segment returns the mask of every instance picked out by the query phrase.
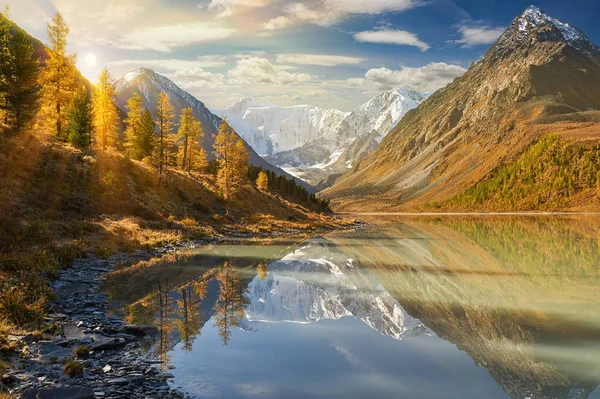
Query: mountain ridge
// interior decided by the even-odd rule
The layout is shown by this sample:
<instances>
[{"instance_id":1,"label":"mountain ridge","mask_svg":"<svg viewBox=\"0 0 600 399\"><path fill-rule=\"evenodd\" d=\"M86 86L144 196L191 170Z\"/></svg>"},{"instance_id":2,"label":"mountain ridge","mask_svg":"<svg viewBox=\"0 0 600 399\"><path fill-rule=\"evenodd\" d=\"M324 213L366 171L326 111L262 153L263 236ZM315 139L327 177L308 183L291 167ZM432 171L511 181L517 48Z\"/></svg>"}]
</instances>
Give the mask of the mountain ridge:
<instances>
[{"instance_id":1,"label":"mountain ridge","mask_svg":"<svg viewBox=\"0 0 600 399\"><path fill-rule=\"evenodd\" d=\"M479 61L473 64L466 73L432 95L404 117L382 142L378 148L332 187L321 193L339 210L415 210L427 208L427 204L440 204L486 178L499 165L512 161L543 134L558 133L568 142L583 144L596 141L600 136L589 131L587 124L600 123L600 99L595 93L600 92L600 51L578 30L548 16L535 7L529 7L517 17ZM587 193L586 209L599 206ZM518 203L509 210L519 210Z\"/></svg>"}]
</instances>

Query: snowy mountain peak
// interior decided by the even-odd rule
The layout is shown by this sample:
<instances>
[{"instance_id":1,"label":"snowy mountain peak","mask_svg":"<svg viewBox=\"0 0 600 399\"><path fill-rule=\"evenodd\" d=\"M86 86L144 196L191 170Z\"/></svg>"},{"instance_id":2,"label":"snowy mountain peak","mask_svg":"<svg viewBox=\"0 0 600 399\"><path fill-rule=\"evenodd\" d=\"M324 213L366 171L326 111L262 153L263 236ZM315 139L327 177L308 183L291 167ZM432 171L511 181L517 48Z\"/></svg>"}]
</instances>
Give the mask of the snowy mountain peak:
<instances>
[{"instance_id":1,"label":"snowy mountain peak","mask_svg":"<svg viewBox=\"0 0 600 399\"><path fill-rule=\"evenodd\" d=\"M511 48L517 45L529 45L539 42L553 41L554 42L564 42L573 48L589 55L593 53L598 53L600 49L586 38L586 37L579 29L550 16L538 7L531 5L525 9L523 13L515 18L510 26L498 41L497 47L501 49L506 47Z\"/></svg>"}]
</instances>

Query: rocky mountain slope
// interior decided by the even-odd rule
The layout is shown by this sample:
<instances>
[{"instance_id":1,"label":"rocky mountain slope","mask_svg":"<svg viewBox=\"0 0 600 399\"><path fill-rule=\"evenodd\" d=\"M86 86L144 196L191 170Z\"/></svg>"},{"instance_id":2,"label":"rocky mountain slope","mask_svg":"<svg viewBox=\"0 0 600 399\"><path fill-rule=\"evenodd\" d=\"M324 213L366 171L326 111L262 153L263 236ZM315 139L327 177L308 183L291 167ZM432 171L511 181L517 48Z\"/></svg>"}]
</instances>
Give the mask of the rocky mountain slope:
<instances>
[{"instance_id":1,"label":"rocky mountain slope","mask_svg":"<svg viewBox=\"0 0 600 399\"><path fill-rule=\"evenodd\" d=\"M220 118L209 111L202 102L180 88L167 78L147 68L139 68L126 74L117 81L117 90L116 103L121 110L126 112L126 102L135 92L139 92L143 100L143 106L154 112L156 108L155 104L158 93L162 91L167 92L175 110L176 122L182 109L188 107L192 107L195 117L201 122L204 133L203 147L209 159L214 159L213 150L214 134L218 133L218 127L221 122ZM291 176L281 169L267 162L254 151L251 146L245 144L250 156L250 163L281 175ZM310 189L309 185L296 179L300 183Z\"/></svg>"},{"instance_id":2,"label":"rocky mountain slope","mask_svg":"<svg viewBox=\"0 0 600 399\"><path fill-rule=\"evenodd\" d=\"M538 8L531 6L515 19L482 59L472 65L467 72L445 88L438 91L403 118L374 152L359 164L333 187L322 192L340 210L394 210L448 208L452 198L490 179L495 179L504 187L511 188L510 200L504 206L493 200L495 187L486 184L486 189L461 205L465 209L488 209L521 210L524 203L533 204L539 209L597 209L600 205L596 196L596 172L600 171L600 158L592 156L585 160L586 178L578 174L568 177L560 164L543 165L516 184L517 175L498 176L500 165L508 167L542 136L552 133L557 135L563 146L586 149L600 138L600 49L588 40L581 31L545 14ZM535 184L548 186L545 194L533 191ZM566 181L567 189L557 188L556 180ZM529 163L535 163L535 156L531 156Z\"/></svg>"}]
</instances>

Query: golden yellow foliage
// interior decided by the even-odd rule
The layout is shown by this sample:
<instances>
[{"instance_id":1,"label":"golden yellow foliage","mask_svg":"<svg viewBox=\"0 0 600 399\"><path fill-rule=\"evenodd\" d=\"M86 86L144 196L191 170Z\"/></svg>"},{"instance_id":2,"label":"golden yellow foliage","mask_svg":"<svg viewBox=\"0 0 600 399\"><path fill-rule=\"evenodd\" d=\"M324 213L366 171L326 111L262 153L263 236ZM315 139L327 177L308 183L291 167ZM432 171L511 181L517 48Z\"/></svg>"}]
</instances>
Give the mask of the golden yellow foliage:
<instances>
[{"instance_id":1,"label":"golden yellow foliage","mask_svg":"<svg viewBox=\"0 0 600 399\"><path fill-rule=\"evenodd\" d=\"M261 191L266 191L268 190L269 180L268 175L263 171L261 171L258 176L257 180L256 181L257 188Z\"/></svg>"},{"instance_id":2,"label":"golden yellow foliage","mask_svg":"<svg viewBox=\"0 0 600 399\"><path fill-rule=\"evenodd\" d=\"M219 131L214 141L215 155L219 165L217 177L217 183L225 200L229 200L232 196L239 188L247 177L248 169L248 160L249 156L244 143L229 125L224 119L219 127Z\"/></svg>"},{"instance_id":3,"label":"golden yellow foliage","mask_svg":"<svg viewBox=\"0 0 600 399\"><path fill-rule=\"evenodd\" d=\"M48 23L47 28L50 45L48 52L49 57L40 76L41 89L40 108L40 126L53 133L55 137L61 140L66 139L66 110L78 86L77 77L77 71L75 66L76 54L66 54L66 39L69 32L69 28L61 14L57 12L50 23Z\"/></svg>"},{"instance_id":4,"label":"golden yellow foliage","mask_svg":"<svg viewBox=\"0 0 600 399\"><path fill-rule=\"evenodd\" d=\"M116 107L113 102L116 92L115 83L107 69L105 67L99 77L96 91L93 97L93 121L94 133L96 144L104 150L110 147L116 147L118 138L119 118Z\"/></svg>"}]
</instances>

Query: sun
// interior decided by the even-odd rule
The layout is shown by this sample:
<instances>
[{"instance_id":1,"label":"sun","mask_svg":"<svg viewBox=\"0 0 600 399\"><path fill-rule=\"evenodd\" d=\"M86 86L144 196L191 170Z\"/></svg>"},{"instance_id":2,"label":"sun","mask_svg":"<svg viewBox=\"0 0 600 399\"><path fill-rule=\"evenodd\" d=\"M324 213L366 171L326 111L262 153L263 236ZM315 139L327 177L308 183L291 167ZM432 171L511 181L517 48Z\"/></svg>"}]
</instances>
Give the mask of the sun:
<instances>
[{"instance_id":1,"label":"sun","mask_svg":"<svg viewBox=\"0 0 600 399\"><path fill-rule=\"evenodd\" d=\"M95 54L91 53L90 53L86 55L84 60L85 64L89 66L93 66L96 65L97 61L97 58Z\"/></svg>"}]
</instances>

